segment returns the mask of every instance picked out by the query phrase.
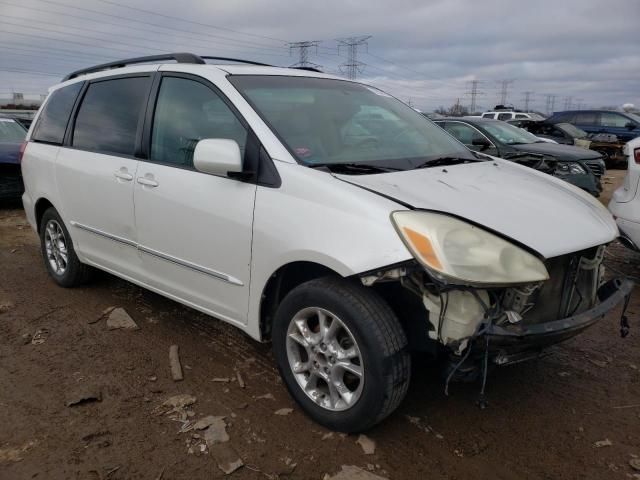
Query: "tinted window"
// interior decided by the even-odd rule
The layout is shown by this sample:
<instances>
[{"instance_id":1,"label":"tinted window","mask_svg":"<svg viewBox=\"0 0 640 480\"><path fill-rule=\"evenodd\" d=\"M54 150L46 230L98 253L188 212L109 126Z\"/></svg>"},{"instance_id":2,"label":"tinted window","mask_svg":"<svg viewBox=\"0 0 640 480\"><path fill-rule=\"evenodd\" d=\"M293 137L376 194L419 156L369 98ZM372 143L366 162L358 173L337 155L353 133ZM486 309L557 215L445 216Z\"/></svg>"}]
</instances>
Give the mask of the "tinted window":
<instances>
[{"instance_id":1,"label":"tinted window","mask_svg":"<svg viewBox=\"0 0 640 480\"><path fill-rule=\"evenodd\" d=\"M495 115L494 113L483 113L482 116L482 118L489 118L494 119Z\"/></svg>"},{"instance_id":2,"label":"tinted window","mask_svg":"<svg viewBox=\"0 0 640 480\"><path fill-rule=\"evenodd\" d=\"M79 82L68 86L55 90L46 102L40 115L32 137L37 141L47 142L57 144L62 144L69 117L78 94L82 88L83 82Z\"/></svg>"},{"instance_id":3,"label":"tinted window","mask_svg":"<svg viewBox=\"0 0 640 480\"><path fill-rule=\"evenodd\" d=\"M511 119L512 115L511 113L501 113L499 114L498 115L498 120L506 120Z\"/></svg>"},{"instance_id":4,"label":"tinted window","mask_svg":"<svg viewBox=\"0 0 640 480\"><path fill-rule=\"evenodd\" d=\"M619 114L615 113L601 113L600 118L600 125L608 127L625 127L626 124L630 122L630 120L623 116Z\"/></svg>"},{"instance_id":5,"label":"tinted window","mask_svg":"<svg viewBox=\"0 0 640 480\"><path fill-rule=\"evenodd\" d=\"M587 126L596 124L596 113L592 113L586 112L584 113L580 113L576 114L575 122L574 123L578 125L587 125Z\"/></svg>"},{"instance_id":6,"label":"tinted window","mask_svg":"<svg viewBox=\"0 0 640 480\"><path fill-rule=\"evenodd\" d=\"M235 115L218 95L205 85L199 82L181 78L166 77L162 81L156 105L152 134L151 159L158 162L190 167L193 165L193 153L196 144L200 139L213 138L232 139L238 143L243 155L246 142L247 132Z\"/></svg>"},{"instance_id":7,"label":"tinted window","mask_svg":"<svg viewBox=\"0 0 640 480\"><path fill-rule=\"evenodd\" d=\"M87 90L77 115L72 143L74 147L89 150L130 155L134 154L136 134L141 111L146 102L149 77L134 77L117 79L92 83Z\"/></svg>"},{"instance_id":8,"label":"tinted window","mask_svg":"<svg viewBox=\"0 0 640 480\"><path fill-rule=\"evenodd\" d=\"M0 117L0 143L19 143L23 142L26 136L26 130L17 122L12 119Z\"/></svg>"},{"instance_id":9,"label":"tinted window","mask_svg":"<svg viewBox=\"0 0 640 480\"><path fill-rule=\"evenodd\" d=\"M516 114L515 117L517 119L524 119L528 118L528 116L524 114Z\"/></svg>"}]
</instances>

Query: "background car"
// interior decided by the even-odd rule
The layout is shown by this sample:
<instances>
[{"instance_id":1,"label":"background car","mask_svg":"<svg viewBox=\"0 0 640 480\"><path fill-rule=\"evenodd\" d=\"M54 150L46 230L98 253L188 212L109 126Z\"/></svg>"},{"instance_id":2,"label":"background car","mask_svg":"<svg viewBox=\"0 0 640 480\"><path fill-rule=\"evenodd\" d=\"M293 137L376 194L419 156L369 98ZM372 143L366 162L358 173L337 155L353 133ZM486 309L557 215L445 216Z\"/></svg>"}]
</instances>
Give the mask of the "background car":
<instances>
[{"instance_id":1,"label":"background car","mask_svg":"<svg viewBox=\"0 0 640 480\"><path fill-rule=\"evenodd\" d=\"M603 133L616 135L621 141L626 142L634 138L640 136L640 116L632 113L603 110L580 110L578 111L570 111L556 112L546 120L551 123L569 123L578 127L588 133Z\"/></svg>"},{"instance_id":2,"label":"background car","mask_svg":"<svg viewBox=\"0 0 640 480\"><path fill-rule=\"evenodd\" d=\"M626 158L623 152L624 143L619 140L616 135L602 134L590 134L572 124L566 123L558 123L554 124L547 121L515 120L507 122L518 127L524 129L540 138L550 139L561 144L572 145L593 150L601 153L608 168L619 167L620 162L624 162L626 167Z\"/></svg>"},{"instance_id":3,"label":"background car","mask_svg":"<svg viewBox=\"0 0 640 480\"><path fill-rule=\"evenodd\" d=\"M585 190L597 197L602 189L600 179L605 171L605 165L601 155L575 146L552 144L539 139L526 131L502 121L474 118L452 118L435 122L472 150L507 159L516 161L557 176Z\"/></svg>"},{"instance_id":4,"label":"background car","mask_svg":"<svg viewBox=\"0 0 640 480\"><path fill-rule=\"evenodd\" d=\"M628 164L627 172L622 185L615 191L609 204L609 210L614 216L618 225L621 235L619 239L624 245L636 251L639 251L640 241L640 197L638 194L638 188L640 181L640 138L636 138L625 145L624 149Z\"/></svg>"},{"instance_id":5,"label":"background car","mask_svg":"<svg viewBox=\"0 0 640 480\"><path fill-rule=\"evenodd\" d=\"M21 148L26 136L27 131L21 124L11 117L0 117L0 200L13 199L19 199L24 190L19 159Z\"/></svg>"}]
</instances>

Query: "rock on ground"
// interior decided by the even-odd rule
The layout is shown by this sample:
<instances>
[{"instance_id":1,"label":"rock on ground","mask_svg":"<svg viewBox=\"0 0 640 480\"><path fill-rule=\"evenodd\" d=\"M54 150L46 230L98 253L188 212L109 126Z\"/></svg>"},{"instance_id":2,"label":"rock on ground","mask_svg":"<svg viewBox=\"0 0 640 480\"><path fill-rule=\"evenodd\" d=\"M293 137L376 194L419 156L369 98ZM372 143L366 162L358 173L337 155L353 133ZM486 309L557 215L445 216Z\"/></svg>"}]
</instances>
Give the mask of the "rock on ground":
<instances>
[{"instance_id":1,"label":"rock on ground","mask_svg":"<svg viewBox=\"0 0 640 480\"><path fill-rule=\"evenodd\" d=\"M115 308L108 315L106 324L109 330L119 329L132 330L138 330L139 328L136 323L123 308Z\"/></svg>"},{"instance_id":2,"label":"rock on ground","mask_svg":"<svg viewBox=\"0 0 640 480\"><path fill-rule=\"evenodd\" d=\"M388 479L364 470L356 466L348 465L343 465L340 472L333 476L325 475L324 480L388 480Z\"/></svg>"},{"instance_id":3,"label":"rock on ground","mask_svg":"<svg viewBox=\"0 0 640 480\"><path fill-rule=\"evenodd\" d=\"M361 446L365 454L370 455L375 453L376 445L375 441L371 439L365 435L361 434L358 438L356 442Z\"/></svg>"}]
</instances>

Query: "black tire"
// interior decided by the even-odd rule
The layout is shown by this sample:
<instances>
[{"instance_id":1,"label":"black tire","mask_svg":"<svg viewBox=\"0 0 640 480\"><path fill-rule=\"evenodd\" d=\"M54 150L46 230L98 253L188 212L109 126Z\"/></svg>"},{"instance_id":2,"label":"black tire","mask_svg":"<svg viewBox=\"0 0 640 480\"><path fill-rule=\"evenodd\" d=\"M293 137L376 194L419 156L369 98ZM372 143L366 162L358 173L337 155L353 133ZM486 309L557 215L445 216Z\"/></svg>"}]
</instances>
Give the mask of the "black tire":
<instances>
[{"instance_id":1,"label":"black tire","mask_svg":"<svg viewBox=\"0 0 640 480\"><path fill-rule=\"evenodd\" d=\"M330 429L349 433L363 431L380 422L394 411L405 397L410 382L411 360L407 347L407 339L398 319L387 303L372 290L354 282L336 277L325 277L306 282L292 290L279 305L274 320L272 335L274 353L280 373L291 395L308 415L320 424ZM296 379L289 362L286 342L290 322L298 312L310 307L317 307L330 312L339 318L353 336L361 355L364 371L362 388L359 399L353 405L342 411L333 411L319 405L306 394Z\"/></svg>"},{"instance_id":2,"label":"black tire","mask_svg":"<svg viewBox=\"0 0 640 480\"><path fill-rule=\"evenodd\" d=\"M85 283L89 280L92 268L80 262L75 252L70 234L60 216L55 208L49 207L44 213L41 219L39 228L40 234L41 250L46 269L53 280L59 285L66 288L78 286ZM61 272L57 272L50 263L47 252L46 241L46 230L50 222L54 222L61 228L64 238L66 249L67 260L65 269Z\"/></svg>"}]
</instances>

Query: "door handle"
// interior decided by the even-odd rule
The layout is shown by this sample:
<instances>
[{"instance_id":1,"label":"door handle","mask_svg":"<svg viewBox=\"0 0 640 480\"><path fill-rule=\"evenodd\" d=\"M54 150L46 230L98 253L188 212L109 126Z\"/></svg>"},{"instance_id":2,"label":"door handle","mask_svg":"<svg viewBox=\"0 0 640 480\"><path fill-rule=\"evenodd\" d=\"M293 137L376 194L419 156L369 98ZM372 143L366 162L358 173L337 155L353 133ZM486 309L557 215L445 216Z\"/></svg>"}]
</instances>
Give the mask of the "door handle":
<instances>
[{"instance_id":1,"label":"door handle","mask_svg":"<svg viewBox=\"0 0 640 480\"><path fill-rule=\"evenodd\" d=\"M156 187L160 184L159 183L153 179L145 176L146 177L137 177L137 182L142 185L150 187Z\"/></svg>"},{"instance_id":2,"label":"door handle","mask_svg":"<svg viewBox=\"0 0 640 480\"><path fill-rule=\"evenodd\" d=\"M131 181L133 179L133 175L129 174L126 170L127 169L122 169L115 172L114 171L114 176L119 179L127 181Z\"/></svg>"}]
</instances>

